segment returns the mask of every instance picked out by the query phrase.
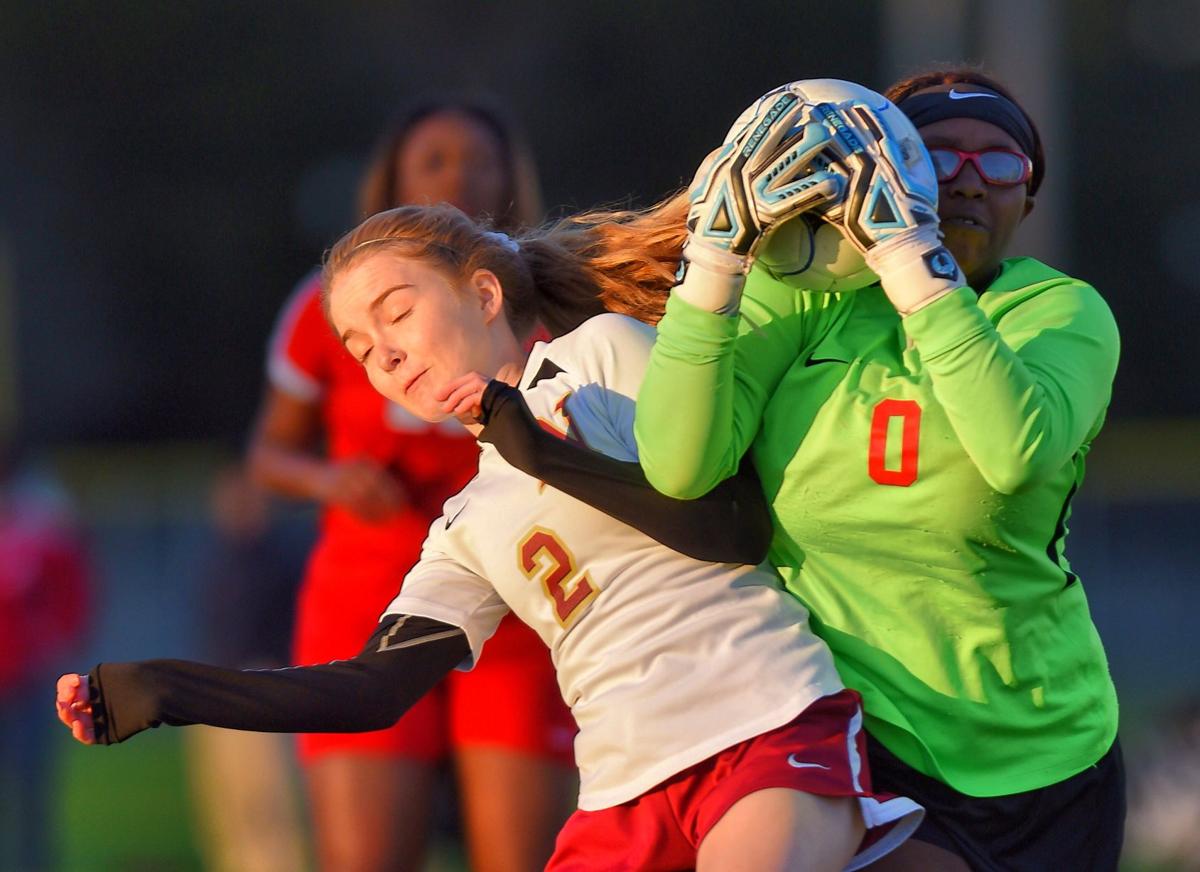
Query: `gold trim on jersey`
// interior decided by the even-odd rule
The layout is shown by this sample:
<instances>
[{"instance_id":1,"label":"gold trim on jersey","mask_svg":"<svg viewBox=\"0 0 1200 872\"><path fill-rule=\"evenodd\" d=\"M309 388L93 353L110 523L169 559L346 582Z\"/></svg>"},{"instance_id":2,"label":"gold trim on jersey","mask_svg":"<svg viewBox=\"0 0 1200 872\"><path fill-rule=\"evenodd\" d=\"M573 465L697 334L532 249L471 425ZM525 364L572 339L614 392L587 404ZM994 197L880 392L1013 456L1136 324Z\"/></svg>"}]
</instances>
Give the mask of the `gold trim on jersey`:
<instances>
[{"instance_id":1,"label":"gold trim on jersey","mask_svg":"<svg viewBox=\"0 0 1200 872\"><path fill-rule=\"evenodd\" d=\"M565 629L577 619L599 592L585 571L577 574L578 568L575 557L554 531L535 525L520 539L517 550L518 566L528 579L540 581L544 593L551 601L554 614L559 624Z\"/></svg>"}]
</instances>

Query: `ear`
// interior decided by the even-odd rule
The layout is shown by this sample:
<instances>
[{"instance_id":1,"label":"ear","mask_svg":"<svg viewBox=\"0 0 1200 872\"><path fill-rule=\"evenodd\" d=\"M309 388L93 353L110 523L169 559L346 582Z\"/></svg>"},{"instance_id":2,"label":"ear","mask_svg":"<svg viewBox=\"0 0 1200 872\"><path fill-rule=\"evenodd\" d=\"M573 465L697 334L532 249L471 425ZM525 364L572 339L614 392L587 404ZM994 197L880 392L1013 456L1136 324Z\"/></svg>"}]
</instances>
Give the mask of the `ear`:
<instances>
[{"instance_id":1,"label":"ear","mask_svg":"<svg viewBox=\"0 0 1200 872\"><path fill-rule=\"evenodd\" d=\"M477 269L468 280L468 288L473 294L484 314L484 321L489 324L498 316L503 315L504 293L502 284L494 272L486 269Z\"/></svg>"},{"instance_id":2,"label":"ear","mask_svg":"<svg viewBox=\"0 0 1200 872\"><path fill-rule=\"evenodd\" d=\"M1022 217L1022 221L1033 211L1035 204L1035 198L1032 196L1026 196L1025 201Z\"/></svg>"}]
</instances>

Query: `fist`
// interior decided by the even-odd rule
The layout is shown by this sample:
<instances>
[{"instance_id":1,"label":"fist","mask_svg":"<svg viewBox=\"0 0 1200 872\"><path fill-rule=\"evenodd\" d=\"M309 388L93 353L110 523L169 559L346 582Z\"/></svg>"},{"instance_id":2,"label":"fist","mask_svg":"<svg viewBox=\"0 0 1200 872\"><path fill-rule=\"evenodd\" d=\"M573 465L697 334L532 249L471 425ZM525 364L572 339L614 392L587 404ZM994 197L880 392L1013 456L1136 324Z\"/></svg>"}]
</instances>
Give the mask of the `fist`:
<instances>
[{"instance_id":1,"label":"fist","mask_svg":"<svg viewBox=\"0 0 1200 872\"><path fill-rule=\"evenodd\" d=\"M95 744L94 721L88 679L83 675L71 673L62 675L58 680L56 691L56 707L58 716L61 722L66 725L75 739L85 745Z\"/></svg>"}]
</instances>

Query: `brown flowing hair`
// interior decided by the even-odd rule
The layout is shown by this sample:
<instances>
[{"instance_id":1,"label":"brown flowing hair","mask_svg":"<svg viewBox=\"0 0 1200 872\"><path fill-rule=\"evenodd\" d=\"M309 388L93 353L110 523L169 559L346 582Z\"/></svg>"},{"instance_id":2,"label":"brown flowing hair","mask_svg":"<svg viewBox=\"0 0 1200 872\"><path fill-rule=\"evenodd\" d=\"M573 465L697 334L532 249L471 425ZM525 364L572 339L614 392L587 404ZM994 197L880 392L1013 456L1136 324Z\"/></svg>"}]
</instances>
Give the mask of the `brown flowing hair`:
<instances>
[{"instance_id":1,"label":"brown flowing hair","mask_svg":"<svg viewBox=\"0 0 1200 872\"><path fill-rule=\"evenodd\" d=\"M480 268L494 272L503 287L507 319L518 339L528 336L539 322L555 337L568 332L590 317L607 311L625 314L654 325L661 318L679 263L686 234L687 197L682 191L645 210L593 211L561 220L550 225L512 237L489 230L450 205L403 206L372 215L338 241L326 255L323 270L324 303L327 315L329 289L338 276L364 255L385 250L436 265L461 282Z\"/></svg>"},{"instance_id":2,"label":"brown flowing hair","mask_svg":"<svg viewBox=\"0 0 1200 872\"><path fill-rule=\"evenodd\" d=\"M1024 115L1033 134L1034 154L1029 156L1034 166L1028 189L1031 196L1036 193L1044 178L1046 160L1043 144L1037 127L1029 113L1006 86L976 67L958 65L934 66L917 72L890 85L884 93L885 97L893 103L898 103L915 93L926 88L956 84L971 84L989 89L1001 95L1013 103Z\"/></svg>"}]
</instances>

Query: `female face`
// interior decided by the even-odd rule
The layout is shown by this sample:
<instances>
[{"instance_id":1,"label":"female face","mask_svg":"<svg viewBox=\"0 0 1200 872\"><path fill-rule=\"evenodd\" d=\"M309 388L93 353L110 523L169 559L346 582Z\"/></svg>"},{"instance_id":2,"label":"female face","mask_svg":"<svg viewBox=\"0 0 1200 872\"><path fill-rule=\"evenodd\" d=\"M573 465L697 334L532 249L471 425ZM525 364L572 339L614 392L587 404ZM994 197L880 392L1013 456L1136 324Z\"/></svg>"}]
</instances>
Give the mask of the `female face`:
<instances>
[{"instance_id":1,"label":"female face","mask_svg":"<svg viewBox=\"0 0 1200 872\"><path fill-rule=\"evenodd\" d=\"M474 218L483 214L496 215L503 212L508 185L507 171L501 144L490 129L469 114L455 110L445 110L428 116L416 124L409 133L397 159L397 203L425 205L447 202Z\"/></svg>"},{"instance_id":2,"label":"female face","mask_svg":"<svg viewBox=\"0 0 1200 872\"><path fill-rule=\"evenodd\" d=\"M954 254L972 288L988 281L1003 259L1016 228L1033 207L1033 199L1029 196L1027 183L1010 186L997 186L982 179L972 162L966 161L953 179L939 183L939 213L946 246ZM1003 148L1020 151L1016 141L1007 132L992 124L972 118L949 118L920 127L919 132L927 148L942 146L972 152L995 148Z\"/></svg>"},{"instance_id":3,"label":"female face","mask_svg":"<svg viewBox=\"0 0 1200 872\"><path fill-rule=\"evenodd\" d=\"M346 348L363 366L372 385L380 394L422 419L433 423L447 417L440 402L434 399L436 391L451 380L471 372L490 372L493 367L492 336L488 328L502 312L502 301L495 275L482 269L460 286L449 279L444 271L426 262L383 251L360 258L332 282L329 301L330 320Z\"/></svg>"}]
</instances>

